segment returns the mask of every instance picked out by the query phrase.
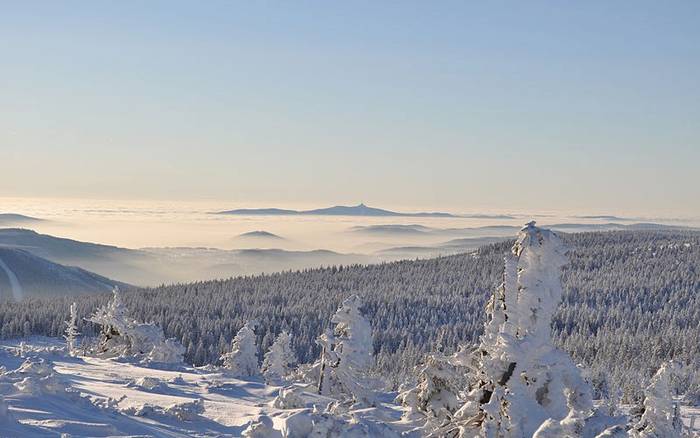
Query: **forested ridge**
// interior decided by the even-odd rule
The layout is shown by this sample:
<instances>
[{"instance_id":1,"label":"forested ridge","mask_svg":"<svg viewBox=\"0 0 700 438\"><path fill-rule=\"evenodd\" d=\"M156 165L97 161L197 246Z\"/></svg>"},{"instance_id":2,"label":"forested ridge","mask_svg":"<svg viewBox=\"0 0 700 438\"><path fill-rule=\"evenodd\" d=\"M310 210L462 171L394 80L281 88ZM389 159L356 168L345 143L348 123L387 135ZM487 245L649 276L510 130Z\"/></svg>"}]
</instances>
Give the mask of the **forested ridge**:
<instances>
[{"instance_id":1,"label":"forested ridge","mask_svg":"<svg viewBox=\"0 0 700 438\"><path fill-rule=\"evenodd\" d=\"M504 255L513 242L485 246L474 253L433 259L315 269L124 291L123 300L135 318L160 324L166 336L178 338L186 348L185 360L198 365L216 362L238 330L248 321L255 318L258 349L264 352L283 329L293 334L293 345L301 362L309 362L318 357L319 349L314 340L330 323L330 318L344 297L357 293L365 303L362 309L373 326L375 371L395 384L401 383L426 352L437 349L454 350L459 343L474 343L483 330L485 302L501 281ZM598 391L605 392L608 386L622 387L632 395L665 359L675 358L693 369L684 385L697 392L700 345L700 233L687 231L625 231L562 235L571 250L563 274L564 296L552 323L554 342L586 366ZM77 301L77 314L84 318L109 299L109 294L87 296L32 299L17 303L8 301L0 304L0 336L7 338L34 334L60 337L72 302ZM95 332L91 324L81 320L78 329L89 335Z\"/></svg>"}]
</instances>

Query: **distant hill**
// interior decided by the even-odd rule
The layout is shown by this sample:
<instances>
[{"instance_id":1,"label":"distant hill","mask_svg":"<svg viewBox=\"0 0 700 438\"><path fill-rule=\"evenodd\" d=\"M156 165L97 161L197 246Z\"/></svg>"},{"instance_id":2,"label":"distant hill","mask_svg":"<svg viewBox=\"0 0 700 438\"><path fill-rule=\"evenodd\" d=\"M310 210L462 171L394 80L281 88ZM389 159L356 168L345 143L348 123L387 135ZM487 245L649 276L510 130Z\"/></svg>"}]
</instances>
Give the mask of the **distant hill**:
<instances>
[{"instance_id":1,"label":"distant hill","mask_svg":"<svg viewBox=\"0 0 700 438\"><path fill-rule=\"evenodd\" d=\"M258 231L253 231L240 234L236 237L237 239L258 240L286 240L280 236L270 232L262 230L256 230Z\"/></svg>"},{"instance_id":2,"label":"distant hill","mask_svg":"<svg viewBox=\"0 0 700 438\"><path fill-rule=\"evenodd\" d=\"M34 255L24 250L14 248L0 247L0 299L11 298L18 300L29 297L56 295L70 295L111 291L114 286L126 287L127 285L76 267L64 266Z\"/></svg>"},{"instance_id":3,"label":"distant hill","mask_svg":"<svg viewBox=\"0 0 700 438\"><path fill-rule=\"evenodd\" d=\"M19 228L0 229L0 247L21 249L34 255L56 263L71 266L79 266L84 269L112 278L117 278L132 284L148 284L158 281L163 281L163 276L153 273L156 259L147 252L107 245L85 242L38 233L32 230Z\"/></svg>"},{"instance_id":4,"label":"distant hill","mask_svg":"<svg viewBox=\"0 0 700 438\"><path fill-rule=\"evenodd\" d=\"M434 228L421 225L411 224L383 224L379 225L355 226L349 229L350 232L376 236L424 236L428 235L441 236L468 237L499 236L503 235L507 236L511 236L521 228L517 226L501 225L459 228Z\"/></svg>"},{"instance_id":5,"label":"distant hill","mask_svg":"<svg viewBox=\"0 0 700 438\"><path fill-rule=\"evenodd\" d=\"M37 218L13 213L0 213L0 226L16 226L20 225L41 222L45 220Z\"/></svg>"},{"instance_id":6,"label":"distant hill","mask_svg":"<svg viewBox=\"0 0 700 438\"><path fill-rule=\"evenodd\" d=\"M412 213L398 212L370 207L362 203L355 206L335 206L327 208L308 210L290 210L274 208L252 209L238 209L218 212L214 214L237 215L308 215L331 216L357 216L380 217L457 217L449 213L437 212L416 212Z\"/></svg>"},{"instance_id":7,"label":"distant hill","mask_svg":"<svg viewBox=\"0 0 700 438\"><path fill-rule=\"evenodd\" d=\"M27 229L8 228L0 230L0 248L18 249L55 263L80 267L107 277L119 279L133 285L156 285L166 283L223 278L240 275L343 264L366 263L373 261L371 257L359 254L344 254L321 250L309 251L291 251L262 248L258 245L252 249L224 250L213 248L152 248L130 249L66 239L38 233ZM256 239L276 239L273 237L259 237ZM253 232L258 236L267 232Z\"/></svg>"},{"instance_id":8,"label":"distant hill","mask_svg":"<svg viewBox=\"0 0 700 438\"><path fill-rule=\"evenodd\" d=\"M412 224L382 224L384 225L356 226L350 228L350 232L372 235L376 234L383 235L397 235L401 236L408 235L424 235L433 232L434 229L422 225Z\"/></svg>"}]
</instances>

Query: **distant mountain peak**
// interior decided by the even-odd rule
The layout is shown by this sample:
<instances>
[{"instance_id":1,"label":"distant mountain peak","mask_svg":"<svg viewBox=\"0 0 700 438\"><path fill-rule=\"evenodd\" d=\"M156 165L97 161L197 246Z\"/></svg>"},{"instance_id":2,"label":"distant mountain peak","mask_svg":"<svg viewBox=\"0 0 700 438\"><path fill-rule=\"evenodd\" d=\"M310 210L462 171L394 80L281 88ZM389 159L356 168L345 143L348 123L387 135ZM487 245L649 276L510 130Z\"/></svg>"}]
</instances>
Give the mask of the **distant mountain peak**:
<instances>
[{"instance_id":1,"label":"distant mountain peak","mask_svg":"<svg viewBox=\"0 0 700 438\"><path fill-rule=\"evenodd\" d=\"M450 213L436 212L397 212L368 206L363 202L358 204L351 206L337 205L325 208L306 210L294 210L274 208L246 209L239 209L217 212L214 214L241 215L307 215L330 216L382 216L405 217L456 217Z\"/></svg>"},{"instance_id":2,"label":"distant mountain peak","mask_svg":"<svg viewBox=\"0 0 700 438\"><path fill-rule=\"evenodd\" d=\"M236 237L241 238L259 238L266 239L285 240L282 236L266 231L262 230L256 230L254 231L246 232L241 234Z\"/></svg>"}]
</instances>

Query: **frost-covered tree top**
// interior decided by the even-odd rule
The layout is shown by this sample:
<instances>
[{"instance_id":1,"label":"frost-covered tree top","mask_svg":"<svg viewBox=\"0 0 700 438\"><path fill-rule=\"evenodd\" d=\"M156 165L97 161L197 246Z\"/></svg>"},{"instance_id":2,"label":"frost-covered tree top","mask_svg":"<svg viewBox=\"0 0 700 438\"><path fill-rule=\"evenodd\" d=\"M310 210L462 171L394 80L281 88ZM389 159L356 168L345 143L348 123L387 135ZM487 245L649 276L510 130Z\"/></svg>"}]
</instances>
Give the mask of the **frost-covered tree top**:
<instances>
[{"instance_id":1,"label":"frost-covered tree top","mask_svg":"<svg viewBox=\"0 0 700 438\"><path fill-rule=\"evenodd\" d=\"M492 297L488 308L491 318L484 329L487 335L481 343L486 347L494 345L494 336L507 336L526 341L533 348L550 344L551 320L562 295L561 276L561 268L567 261L566 256L567 248L554 232L536 227L534 222L530 222L518 233L518 237L505 261L504 278L503 284Z\"/></svg>"}]
</instances>

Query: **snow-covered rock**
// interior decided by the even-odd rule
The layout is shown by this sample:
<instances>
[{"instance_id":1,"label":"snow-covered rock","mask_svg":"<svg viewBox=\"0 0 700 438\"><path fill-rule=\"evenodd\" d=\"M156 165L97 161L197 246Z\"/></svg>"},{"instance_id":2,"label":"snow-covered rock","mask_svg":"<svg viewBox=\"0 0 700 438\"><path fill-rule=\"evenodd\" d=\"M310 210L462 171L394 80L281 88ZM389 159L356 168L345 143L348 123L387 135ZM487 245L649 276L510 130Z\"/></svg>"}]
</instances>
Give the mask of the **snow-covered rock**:
<instances>
[{"instance_id":1,"label":"snow-covered rock","mask_svg":"<svg viewBox=\"0 0 700 438\"><path fill-rule=\"evenodd\" d=\"M204 404L202 399L196 399L196 400L174 404L166 407L164 411L165 414L173 417L181 421L194 421L200 418L201 415L204 411Z\"/></svg>"},{"instance_id":2,"label":"snow-covered rock","mask_svg":"<svg viewBox=\"0 0 700 438\"><path fill-rule=\"evenodd\" d=\"M138 378L131 381L127 386L131 387L140 388L149 391L162 390L167 388L167 384L159 379L152 377L147 376L143 376Z\"/></svg>"}]
</instances>

